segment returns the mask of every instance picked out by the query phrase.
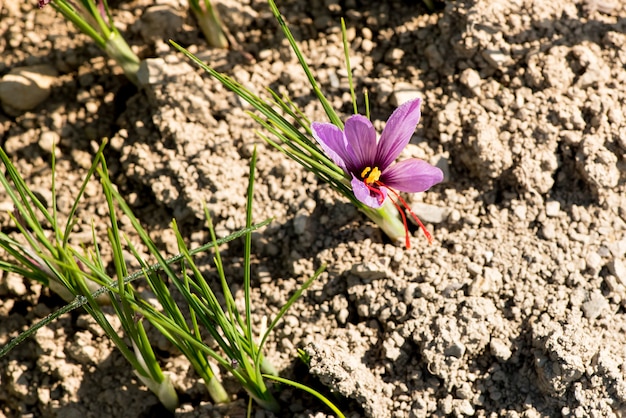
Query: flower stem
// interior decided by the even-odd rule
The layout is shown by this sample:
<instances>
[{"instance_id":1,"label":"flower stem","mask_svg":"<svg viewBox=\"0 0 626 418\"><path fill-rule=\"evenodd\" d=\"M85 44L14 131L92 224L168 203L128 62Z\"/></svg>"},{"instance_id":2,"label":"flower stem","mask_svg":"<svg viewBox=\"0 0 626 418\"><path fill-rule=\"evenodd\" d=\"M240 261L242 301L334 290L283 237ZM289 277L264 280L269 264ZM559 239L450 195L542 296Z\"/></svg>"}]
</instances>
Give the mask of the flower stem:
<instances>
[{"instance_id":1,"label":"flower stem","mask_svg":"<svg viewBox=\"0 0 626 418\"><path fill-rule=\"evenodd\" d=\"M139 57L134 53L121 34L117 30L113 30L110 34L106 42L104 49L108 56L115 60L122 68L126 76L133 84L138 85L138 81L137 72L139 71L140 63Z\"/></svg>"},{"instance_id":2,"label":"flower stem","mask_svg":"<svg viewBox=\"0 0 626 418\"><path fill-rule=\"evenodd\" d=\"M406 234L405 226L398 215L398 210L389 197L378 210L361 204L360 210L380 227L392 241L395 244L399 243L405 238Z\"/></svg>"}]
</instances>

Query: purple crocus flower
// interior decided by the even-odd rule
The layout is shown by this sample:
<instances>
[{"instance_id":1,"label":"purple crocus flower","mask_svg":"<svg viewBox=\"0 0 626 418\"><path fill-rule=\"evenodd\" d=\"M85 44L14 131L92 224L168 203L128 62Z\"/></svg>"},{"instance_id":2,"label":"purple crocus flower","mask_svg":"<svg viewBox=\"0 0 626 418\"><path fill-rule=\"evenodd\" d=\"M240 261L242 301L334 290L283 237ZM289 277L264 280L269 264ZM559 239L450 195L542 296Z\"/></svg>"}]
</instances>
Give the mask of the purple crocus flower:
<instances>
[{"instance_id":1,"label":"purple crocus flower","mask_svg":"<svg viewBox=\"0 0 626 418\"><path fill-rule=\"evenodd\" d=\"M45 6L51 2L51 0L39 0L38 3L38 7L41 8L45 7Z\"/></svg>"},{"instance_id":2,"label":"purple crocus flower","mask_svg":"<svg viewBox=\"0 0 626 418\"><path fill-rule=\"evenodd\" d=\"M352 178L351 183L355 197L364 204L374 209L381 208L390 190L418 222L429 238L429 235L419 220L410 210L397 191L413 193L425 191L443 180L443 172L438 168L431 165L424 161L414 158L395 163L394 162L409 142L419 121L421 100L418 98L405 103L397 108L390 117L379 139L371 122L363 115L354 115L347 119L343 131L333 124L315 122L311 124L313 135L327 155ZM403 212L400 211L406 226L406 221ZM392 199L393 204L400 209L397 203Z\"/></svg>"}]
</instances>

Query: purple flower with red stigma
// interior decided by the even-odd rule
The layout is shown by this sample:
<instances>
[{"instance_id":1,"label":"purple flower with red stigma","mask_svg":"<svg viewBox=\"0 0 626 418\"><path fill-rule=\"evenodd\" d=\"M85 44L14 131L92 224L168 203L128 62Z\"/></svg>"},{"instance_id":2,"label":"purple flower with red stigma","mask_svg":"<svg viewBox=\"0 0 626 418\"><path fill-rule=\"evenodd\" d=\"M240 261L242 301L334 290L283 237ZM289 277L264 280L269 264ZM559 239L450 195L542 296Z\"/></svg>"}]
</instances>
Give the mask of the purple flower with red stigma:
<instances>
[{"instance_id":1,"label":"purple flower with red stigma","mask_svg":"<svg viewBox=\"0 0 626 418\"><path fill-rule=\"evenodd\" d=\"M371 122L363 115L354 115L347 119L343 131L333 124L315 122L311 124L313 135L327 155L352 178L351 182L353 193L359 201L372 208L377 209L381 207L390 192L408 210L421 227L430 241L430 235L418 218L410 210L397 191L413 193L425 191L443 180L443 171L421 160L412 158L395 163L396 159L409 142L420 118L421 99L414 99L398 107L390 117L379 139ZM390 198L399 211L405 224L407 248L409 247L408 230L404 214L394 199Z\"/></svg>"}]
</instances>

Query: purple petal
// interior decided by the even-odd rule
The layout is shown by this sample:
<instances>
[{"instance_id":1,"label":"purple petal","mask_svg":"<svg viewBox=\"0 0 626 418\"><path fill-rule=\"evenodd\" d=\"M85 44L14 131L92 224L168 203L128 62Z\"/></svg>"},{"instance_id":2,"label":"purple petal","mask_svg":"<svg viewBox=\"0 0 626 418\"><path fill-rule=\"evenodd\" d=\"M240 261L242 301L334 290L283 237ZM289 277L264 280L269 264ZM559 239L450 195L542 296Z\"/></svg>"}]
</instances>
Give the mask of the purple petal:
<instances>
[{"instance_id":1,"label":"purple petal","mask_svg":"<svg viewBox=\"0 0 626 418\"><path fill-rule=\"evenodd\" d=\"M45 7L45 6L51 2L51 0L39 0L38 3L38 7L41 8Z\"/></svg>"},{"instance_id":2,"label":"purple petal","mask_svg":"<svg viewBox=\"0 0 626 418\"><path fill-rule=\"evenodd\" d=\"M421 99L418 98L405 103L396 109L389 118L380 138L376 160L379 168L383 171L399 156L410 140L420 119L420 111Z\"/></svg>"},{"instance_id":3,"label":"purple petal","mask_svg":"<svg viewBox=\"0 0 626 418\"><path fill-rule=\"evenodd\" d=\"M397 190L412 193L425 191L434 185L443 181L443 172L437 167L435 167L424 161L417 159L409 159L397 163L387 168L383 173L380 180L384 185Z\"/></svg>"},{"instance_id":4,"label":"purple petal","mask_svg":"<svg viewBox=\"0 0 626 418\"><path fill-rule=\"evenodd\" d=\"M366 167L373 167L375 161L377 149L376 136L376 132L371 122L365 117L361 115L354 115L346 120L344 132L349 147L352 151L355 158L356 167L348 167L359 170Z\"/></svg>"},{"instance_id":5,"label":"purple petal","mask_svg":"<svg viewBox=\"0 0 626 418\"><path fill-rule=\"evenodd\" d=\"M346 141L343 133L339 128L332 124L328 123L323 123L313 122L311 125L312 133L314 137L320 145L324 151L331 159L335 163L346 172L348 172L346 166L348 162L352 162L353 159L346 148Z\"/></svg>"},{"instance_id":6,"label":"purple petal","mask_svg":"<svg viewBox=\"0 0 626 418\"><path fill-rule=\"evenodd\" d=\"M361 202L368 206L376 209L381 207L384 200L387 196L387 192L386 188L380 189L382 196L375 194L367 187L365 183L353 175L351 183L354 195Z\"/></svg>"}]
</instances>

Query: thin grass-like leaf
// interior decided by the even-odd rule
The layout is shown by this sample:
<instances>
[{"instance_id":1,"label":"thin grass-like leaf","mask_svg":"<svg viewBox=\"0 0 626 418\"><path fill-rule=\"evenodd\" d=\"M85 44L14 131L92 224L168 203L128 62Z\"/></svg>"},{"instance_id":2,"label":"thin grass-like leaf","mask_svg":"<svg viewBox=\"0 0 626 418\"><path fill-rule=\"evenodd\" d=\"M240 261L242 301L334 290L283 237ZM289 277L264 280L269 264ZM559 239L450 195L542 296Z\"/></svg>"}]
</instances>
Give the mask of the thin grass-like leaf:
<instances>
[{"instance_id":1,"label":"thin grass-like leaf","mask_svg":"<svg viewBox=\"0 0 626 418\"><path fill-rule=\"evenodd\" d=\"M250 277L251 273L251 257L252 235L250 232L245 235L244 258L244 275L243 279L244 283L244 296L246 325L246 337L249 341L253 341L252 329L251 310L250 301L251 297L250 293L251 281ZM249 173L249 178L247 194L246 215L246 228L249 228L252 224L252 215L254 188L255 170L256 169L257 153L256 147L254 147L250 162Z\"/></svg>"},{"instance_id":2,"label":"thin grass-like leaf","mask_svg":"<svg viewBox=\"0 0 626 418\"><path fill-rule=\"evenodd\" d=\"M275 0L269 0L269 6L284 34L291 46L313 89L315 94L320 102L331 122L339 128L343 129L343 123L335 111L330 103L323 94L308 65L305 59L297 45L296 41L284 20L274 1Z\"/></svg>"},{"instance_id":3,"label":"thin grass-like leaf","mask_svg":"<svg viewBox=\"0 0 626 418\"><path fill-rule=\"evenodd\" d=\"M308 393L316 397L326 405L336 414L338 418L345 418L345 415L329 400L319 392L309 387L294 381L280 377L271 375L264 374L263 377L272 380L288 385L292 386Z\"/></svg>"},{"instance_id":4,"label":"thin grass-like leaf","mask_svg":"<svg viewBox=\"0 0 626 418\"><path fill-rule=\"evenodd\" d=\"M358 106L354 86L352 72L351 68L350 59L349 47L347 37L347 31L345 23L345 19L341 18L341 24L342 36L344 51L345 60L351 98L352 99L354 114L358 114Z\"/></svg>"}]
</instances>

